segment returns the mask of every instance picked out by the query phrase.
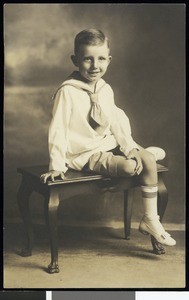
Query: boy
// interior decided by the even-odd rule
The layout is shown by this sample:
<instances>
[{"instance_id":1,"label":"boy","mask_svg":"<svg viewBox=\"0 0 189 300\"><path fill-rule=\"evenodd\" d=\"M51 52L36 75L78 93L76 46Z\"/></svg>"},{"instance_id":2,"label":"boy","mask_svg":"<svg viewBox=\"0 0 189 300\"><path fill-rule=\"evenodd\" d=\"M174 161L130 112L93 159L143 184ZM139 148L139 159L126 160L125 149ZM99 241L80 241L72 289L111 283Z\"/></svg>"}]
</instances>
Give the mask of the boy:
<instances>
[{"instance_id":1,"label":"boy","mask_svg":"<svg viewBox=\"0 0 189 300\"><path fill-rule=\"evenodd\" d=\"M164 229L159 220L157 209L157 183L158 183L156 162L155 155L148 151L158 150L152 147L147 150L139 146L132 138L129 120L125 113L114 104L114 98L112 88L101 78L106 72L111 59L108 39L100 30L90 29L79 32L75 39L75 46L74 53L71 57L73 63L78 69L78 71L73 72L59 88L55 94L54 99L53 116L49 130L49 145L50 159L49 172L41 176L41 180L45 183L48 178L52 180L59 176L63 179L68 168L79 170L88 170L106 175L115 176L139 176L143 200L144 214L139 226L139 230L143 233L153 235L158 242L165 245L174 246L176 242ZM159 148L160 154L163 154L163 150Z\"/></svg>"}]
</instances>

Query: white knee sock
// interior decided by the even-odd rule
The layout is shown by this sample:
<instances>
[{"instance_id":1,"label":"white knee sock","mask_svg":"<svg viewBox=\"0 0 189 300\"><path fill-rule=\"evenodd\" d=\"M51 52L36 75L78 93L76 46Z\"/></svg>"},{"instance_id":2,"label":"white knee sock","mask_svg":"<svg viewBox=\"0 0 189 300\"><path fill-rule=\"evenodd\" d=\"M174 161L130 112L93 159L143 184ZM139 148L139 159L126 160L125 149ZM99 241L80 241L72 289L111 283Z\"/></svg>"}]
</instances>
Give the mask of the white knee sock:
<instances>
[{"instance_id":1,"label":"white knee sock","mask_svg":"<svg viewBox=\"0 0 189 300\"><path fill-rule=\"evenodd\" d=\"M157 207L157 195L158 187L156 186L141 186L142 198L144 213L144 215L150 219L154 219L153 218L158 216Z\"/></svg>"}]
</instances>

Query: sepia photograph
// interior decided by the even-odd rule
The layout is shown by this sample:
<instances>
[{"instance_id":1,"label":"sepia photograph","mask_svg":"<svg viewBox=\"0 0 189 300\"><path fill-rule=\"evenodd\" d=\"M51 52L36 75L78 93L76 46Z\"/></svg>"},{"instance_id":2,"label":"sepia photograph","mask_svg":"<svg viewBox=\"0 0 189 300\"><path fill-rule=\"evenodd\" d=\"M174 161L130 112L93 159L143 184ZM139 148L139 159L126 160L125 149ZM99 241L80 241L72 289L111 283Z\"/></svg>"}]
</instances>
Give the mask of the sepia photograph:
<instances>
[{"instance_id":1,"label":"sepia photograph","mask_svg":"<svg viewBox=\"0 0 189 300\"><path fill-rule=\"evenodd\" d=\"M123 3L24 3L6 3L4 7L4 159L3 266L3 288L10 289L132 289L186 288L185 197L185 45L186 9L185 4Z\"/></svg>"}]
</instances>

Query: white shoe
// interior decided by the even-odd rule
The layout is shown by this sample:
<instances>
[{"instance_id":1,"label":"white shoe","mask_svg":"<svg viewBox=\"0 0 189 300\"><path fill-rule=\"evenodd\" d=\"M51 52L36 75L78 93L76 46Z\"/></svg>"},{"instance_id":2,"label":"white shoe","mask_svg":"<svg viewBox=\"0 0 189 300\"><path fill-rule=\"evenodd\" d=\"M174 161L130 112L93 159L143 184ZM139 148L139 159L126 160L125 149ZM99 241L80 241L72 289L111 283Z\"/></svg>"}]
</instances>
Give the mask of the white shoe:
<instances>
[{"instance_id":1,"label":"white shoe","mask_svg":"<svg viewBox=\"0 0 189 300\"><path fill-rule=\"evenodd\" d=\"M172 246L176 245L176 241L173 239L169 233L165 231L162 225L159 220L159 216L156 217L152 219L147 218L149 217L144 216L141 221L139 227L139 231L144 234L151 234L157 241L163 245Z\"/></svg>"},{"instance_id":2,"label":"white shoe","mask_svg":"<svg viewBox=\"0 0 189 300\"><path fill-rule=\"evenodd\" d=\"M155 156L155 160L157 161L159 160L163 160L165 158L166 154L164 150L162 148L158 147L150 146L152 147L148 147L144 149L148 151L151 153Z\"/></svg>"}]
</instances>

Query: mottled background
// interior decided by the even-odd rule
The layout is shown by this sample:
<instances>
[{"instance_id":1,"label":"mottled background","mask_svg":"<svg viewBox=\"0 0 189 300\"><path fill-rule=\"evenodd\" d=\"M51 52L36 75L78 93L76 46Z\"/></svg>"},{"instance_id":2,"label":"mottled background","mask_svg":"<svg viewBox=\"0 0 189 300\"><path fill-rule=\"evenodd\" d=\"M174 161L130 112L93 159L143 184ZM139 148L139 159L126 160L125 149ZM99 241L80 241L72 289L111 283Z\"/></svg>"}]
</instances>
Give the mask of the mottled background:
<instances>
[{"instance_id":1,"label":"mottled background","mask_svg":"<svg viewBox=\"0 0 189 300\"><path fill-rule=\"evenodd\" d=\"M166 162L170 170L165 176L165 180L169 193L169 202L165 217L166 222L184 223L184 153L185 61L185 6L180 4L56 4L5 4L4 10L5 76L4 119L4 168L5 172L4 183L4 205L5 218L16 218L20 216L16 202L16 193L21 179L16 170L18 166L27 166L41 164L48 164L48 153L47 136L48 128L51 117L52 105L51 97L56 88L74 69L70 59L72 53L74 36L80 31L86 28L93 27L101 29L109 36L111 44L111 53L113 58L105 78L112 86L114 90L116 103L125 110L130 119L134 139L144 147L155 145L164 148L167 154ZM122 220L123 212L122 194L118 194L106 195L105 200L88 197L83 197L78 201L72 198L61 205L60 215L66 220ZM43 212L43 202L38 200L42 197L34 194L32 198L32 211L35 218L42 218ZM136 192L138 196L136 200L133 215L133 220L138 220L142 212L140 194Z\"/></svg>"}]
</instances>

